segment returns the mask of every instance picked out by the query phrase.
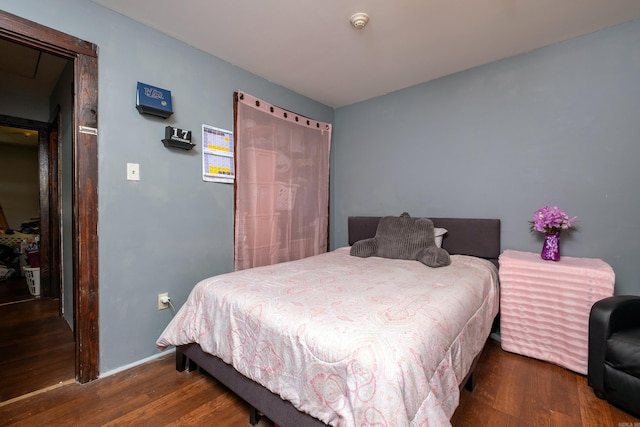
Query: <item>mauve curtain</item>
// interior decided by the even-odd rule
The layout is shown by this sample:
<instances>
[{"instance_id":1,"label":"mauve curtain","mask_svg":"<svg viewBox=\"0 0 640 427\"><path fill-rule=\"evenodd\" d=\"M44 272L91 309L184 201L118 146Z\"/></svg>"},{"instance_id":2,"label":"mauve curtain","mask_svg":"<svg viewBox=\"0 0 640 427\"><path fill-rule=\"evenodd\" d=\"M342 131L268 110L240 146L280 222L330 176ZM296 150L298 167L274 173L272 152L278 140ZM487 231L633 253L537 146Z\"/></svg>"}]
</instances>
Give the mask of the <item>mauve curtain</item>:
<instances>
[{"instance_id":1,"label":"mauve curtain","mask_svg":"<svg viewBox=\"0 0 640 427\"><path fill-rule=\"evenodd\" d=\"M239 270L303 258L327 251L329 187L329 165L331 130L331 124L316 121L276 107L240 91L236 94L235 153L235 269Z\"/></svg>"}]
</instances>

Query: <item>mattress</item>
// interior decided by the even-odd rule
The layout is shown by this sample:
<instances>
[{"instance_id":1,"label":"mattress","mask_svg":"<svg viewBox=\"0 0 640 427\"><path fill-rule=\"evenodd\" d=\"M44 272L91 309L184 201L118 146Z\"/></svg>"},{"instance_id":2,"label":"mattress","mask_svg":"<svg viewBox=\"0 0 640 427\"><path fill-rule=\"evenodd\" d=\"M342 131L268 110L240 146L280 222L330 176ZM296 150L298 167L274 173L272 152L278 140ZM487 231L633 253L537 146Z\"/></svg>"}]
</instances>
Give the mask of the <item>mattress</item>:
<instances>
[{"instance_id":1,"label":"mattress","mask_svg":"<svg viewBox=\"0 0 640 427\"><path fill-rule=\"evenodd\" d=\"M207 352L220 358L244 375L291 402L297 409L333 426L377 425L390 427L447 425L459 401L459 386L485 342L498 309L498 276L496 267L490 261L463 255L453 255L451 266L433 269L415 261L351 257L347 247L331 252L300 260L225 274L206 279L196 285L185 304L157 340L159 348L196 342Z\"/></svg>"}]
</instances>

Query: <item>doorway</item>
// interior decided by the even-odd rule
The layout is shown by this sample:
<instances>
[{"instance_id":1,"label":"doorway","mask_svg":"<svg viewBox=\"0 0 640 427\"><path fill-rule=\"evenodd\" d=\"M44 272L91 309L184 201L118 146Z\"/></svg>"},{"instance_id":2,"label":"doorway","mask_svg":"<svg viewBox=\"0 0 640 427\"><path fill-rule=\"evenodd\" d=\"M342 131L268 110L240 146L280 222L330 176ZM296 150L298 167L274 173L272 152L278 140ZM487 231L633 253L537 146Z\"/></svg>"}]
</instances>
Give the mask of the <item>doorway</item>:
<instances>
[{"instance_id":1,"label":"doorway","mask_svg":"<svg viewBox=\"0 0 640 427\"><path fill-rule=\"evenodd\" d=\"M70 179L61 180L62 174L57 165L66 171L70 166L70 137L64 150L59 150L58 131L61 114L56 107L51 113L53 120L49 123L0 115L0 202L2 206L3 229L0 239L4 252L13 252L12 256L1 263L11 265L9 277L4 277L0 284L0 375L2 382L0 389L0 404L57 384L73 381L75 376L72 296L73 282L68 272L63 284L61 261L62 241L69 242L72 236L70 227L65 228L65 239L61 239L61 218L71 216L71 208L65 203L65 214L61 215L61 200L70 198ZM0 42L0 55L12 50L16 55L3 55L14 60L12 66L18 66L42 55L23 47L8 47ZM49 88L44 90L45 100L56 99L60 92L71 98L69 71L62 77L51 95ZM31 67L24 67L32 75L46 73L57 75L54 68L43 66L35 73ZM18 69L5 67L7 73L18 73ZM62 111L71 109L71 103L67 100ZM64 68L71 69L68 62ZM15 93L20 93L16 84Z\"/></svg>"},{"instance_id":2,"label":"doorway","mask_svg":"<svg viewBox=\"0 0 640 427\"><path fill-rule=\"evenodd\" d=\"M16 117L0 115L0 147L2 170L0 174L0 200L9 232L0 236L0 242L17 246L24 241L28 246L37 245L39 250L31 253L34 255L30 267L37 267L38 287L38 297L58 299L63 295L61 260L61 175L59 168L66 162L65 168L71 168L70 147L66 147L66 161L60 158L61 153L58 140L59 114L54 111L52 115L53 119L50 123ZM22 268L27 260L23 252L16 267L18 275L24 275ZM7 51L0 42L0 55ZM68 321L72 328L73 318L69 315ZM67 241L71 239L70 229L67 231ZM72 284L66 288L72 294ZM62 315L62 298L60 310Z\"/></svg>"},{"instance_id":3,"label":"doorway","mask_svg":"<svg viewBox=\"0 0 640 427\"><path fill-rule=\"evenodd\" d=\"M97 46L90 43L0 10L0 39L15 43L70 60L73 64L73 104L70 135L72 143L72 184L71 253L72 263L75 346L75 380L82 383L97 379L99 372L98 295L98 238L97 233L98 213L98 166L97 155L98 151L97 126L98 122L97 105L98 88L97 71Z\"/></svg>"}]
</instances>

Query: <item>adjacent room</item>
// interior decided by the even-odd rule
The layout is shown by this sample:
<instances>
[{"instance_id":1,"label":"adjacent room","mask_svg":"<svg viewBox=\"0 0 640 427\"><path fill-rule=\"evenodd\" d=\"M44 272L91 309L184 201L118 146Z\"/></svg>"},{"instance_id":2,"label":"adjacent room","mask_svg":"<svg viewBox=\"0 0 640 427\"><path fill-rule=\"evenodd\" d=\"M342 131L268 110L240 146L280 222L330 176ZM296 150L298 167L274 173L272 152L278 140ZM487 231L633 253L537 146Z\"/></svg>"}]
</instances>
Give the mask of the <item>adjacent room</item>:
<instances>
[{"instance_id":1,"label":"adjacent room","mask_svg":"<svg viewBox=\"0 0 640 427\"><path fill-rule=\"evenodd\" d=\"M213 424L222 426L421 425L632 425L639 422L640 369L637 358L640 325L639 194L640 170L640 4L632 0L545 2L508 1L392 4L381 0L312 2L287 0L257 3L99 0L6 0L0 7L0 326L0 418L12 425L84 422L93 425Z\"/></svg>"}]
</instances>

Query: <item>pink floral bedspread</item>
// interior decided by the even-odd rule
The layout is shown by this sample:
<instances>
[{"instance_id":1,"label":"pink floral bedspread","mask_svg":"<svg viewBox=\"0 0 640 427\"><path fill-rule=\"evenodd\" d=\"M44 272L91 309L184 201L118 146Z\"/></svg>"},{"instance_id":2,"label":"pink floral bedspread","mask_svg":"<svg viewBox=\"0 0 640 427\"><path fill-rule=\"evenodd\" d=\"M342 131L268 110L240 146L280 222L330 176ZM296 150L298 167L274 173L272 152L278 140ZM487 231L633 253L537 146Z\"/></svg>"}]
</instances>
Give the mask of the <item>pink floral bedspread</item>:
<instances>
[{"instance_id":1,"label":"pink floral bedspread","mask_svg":"<svg viewBox=\"0 0 640 427\"><path fill-rule=\"evenodd\" d=\"M351 257L347 247L332 252L296 261L220 275L203 280L196 285L187 301L156 342L160 348L196 342L207 352L219 357L245 375L289 401L297 408L330 425L343 427L358 426L446 426L459 402L459 385L468 371L475 356L481 351L498 309L498 270L488 261L468 256L454 255L450 267L431 268L415 261Z\"/></svg>"}]
</instances>

